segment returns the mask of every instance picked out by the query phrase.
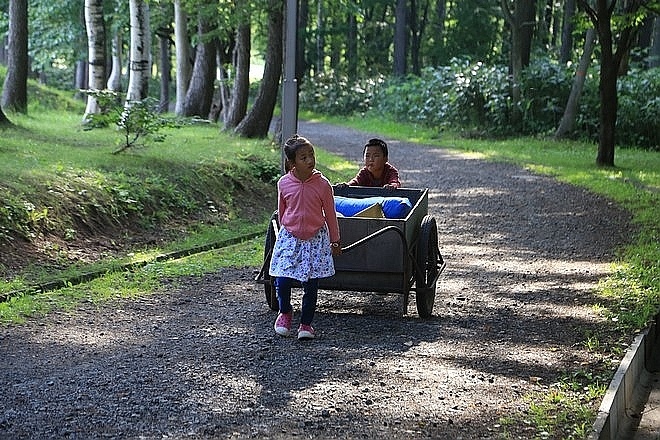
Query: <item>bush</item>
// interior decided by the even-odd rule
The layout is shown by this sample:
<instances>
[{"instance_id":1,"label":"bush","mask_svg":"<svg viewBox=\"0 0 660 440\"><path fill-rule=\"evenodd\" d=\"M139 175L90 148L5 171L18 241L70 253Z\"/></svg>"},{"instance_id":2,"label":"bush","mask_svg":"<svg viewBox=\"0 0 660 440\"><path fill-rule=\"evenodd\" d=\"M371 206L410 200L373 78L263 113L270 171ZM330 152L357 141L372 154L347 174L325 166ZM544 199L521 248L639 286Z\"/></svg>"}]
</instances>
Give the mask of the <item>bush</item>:
<instances>
[{"instance_id":1,"label":"bush","mask_svg":"<svg viewBox=\"0 0 660 440\"><path fill-rule=\"evenodd\" d=\"M616 134L617 138L617 143L623 146L638 146L649 150L660 151L660 68L643 70L635 69L630 71L626 76L619 78L618 87L618 106Z\"/></svg>"},{"instance_id":2,"label":"bush","mask_svg":"<svg viewBox=\"0 0 660 440\"><path fill-rule=\"evenodd\" d=\"M310 111L331 115L350 115L356 113L363 113L370 109L374 88L383 80L379 77L360 81L351 81L345 76L337 75L333 72L325 74L319 74L301 84L299 95L300 106Z\"/></svg>"},{"instance_id":3,"label":"bush","mask_svg":"<svg viewBox=\"0 0 660 440\"><path fill-rule=\"evenodd\" d=\"M532 63L524 70L521 80L523 119L522 134L535 134L553 132L559 126L572 86L574 71L549 60L543 59Z\"/></svg>"}]
</instances>

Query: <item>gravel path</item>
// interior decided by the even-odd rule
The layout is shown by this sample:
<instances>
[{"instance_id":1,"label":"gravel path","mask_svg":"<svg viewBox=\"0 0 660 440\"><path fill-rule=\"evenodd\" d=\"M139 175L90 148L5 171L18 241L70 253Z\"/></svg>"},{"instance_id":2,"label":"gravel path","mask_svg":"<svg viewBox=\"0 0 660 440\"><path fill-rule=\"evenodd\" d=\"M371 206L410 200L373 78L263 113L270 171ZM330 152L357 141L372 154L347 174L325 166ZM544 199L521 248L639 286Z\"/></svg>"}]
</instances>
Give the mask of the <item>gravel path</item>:
<instances>
[{"instance_id":1,"label":"gravel path","mask_svg":"<svg viewBox=\"0 0 660 440\"><path fill-rule=\"evenodd\" d=\"M162 292L145 298L85 306L75 311L60 311L24 325L0 329L0 439L88 439L377 438L436 438L459 439L492 438L533 438L537 433L527 425L504 427L499 420L527 409L529 393L545 390L566 371L587 370L601 362L582 345L587 335L607 329L607 324L590 307L599 301L590 291L607 272L615 247L625 242L630 230L629 215L602 198L509 165L490 163L436 149L389 140L391 161L398 167L406 187L429 187L429 211L438 221L440 248L448 267L439 280L433 319L419 320L412 295L407 316L400 316L401 296L322 291L314 324L319 337L310 343L276 337L271 327L275 316L265 304L262 286L253 283L255 268L229 269L208 276L172 281ZM362 144L371 134L325 125L300 122L299 131L317 145L359 162Z\"/></svg>"}]
</instances>

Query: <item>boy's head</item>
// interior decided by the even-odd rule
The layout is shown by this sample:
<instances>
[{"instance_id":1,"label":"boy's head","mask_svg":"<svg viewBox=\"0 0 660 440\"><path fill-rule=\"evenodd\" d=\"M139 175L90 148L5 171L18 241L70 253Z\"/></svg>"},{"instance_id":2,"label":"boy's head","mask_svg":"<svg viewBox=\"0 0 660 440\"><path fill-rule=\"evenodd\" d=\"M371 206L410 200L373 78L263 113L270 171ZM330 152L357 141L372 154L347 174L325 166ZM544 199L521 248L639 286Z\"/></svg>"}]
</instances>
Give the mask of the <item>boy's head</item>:
<instances>
[{"instance_id":1,"label":"boy's head","mask_svg":"<svg viewBox=\"0 0 660 440\"><path fill-rule=\"evenodd\" d=\"M382 153L386 160L387 160L388 156L388 148L386 142L380 139L376 138L373 138L368 140L363 149L363 154L367 152L368 147L376 147L380 149Z\"/></svg>"}]
</instances>

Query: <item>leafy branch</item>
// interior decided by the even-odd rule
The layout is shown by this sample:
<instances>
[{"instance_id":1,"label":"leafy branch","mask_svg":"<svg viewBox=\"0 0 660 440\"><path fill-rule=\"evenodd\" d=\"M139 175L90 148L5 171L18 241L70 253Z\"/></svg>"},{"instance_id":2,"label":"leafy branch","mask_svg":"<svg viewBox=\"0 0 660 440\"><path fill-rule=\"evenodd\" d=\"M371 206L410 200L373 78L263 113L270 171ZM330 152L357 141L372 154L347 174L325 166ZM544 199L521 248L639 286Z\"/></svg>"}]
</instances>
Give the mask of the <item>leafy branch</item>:
<instances>
[{"instance_id":1,"label":"leafy branch","mask_svg":"<svg viewBox=\"0 0 660 440\"><path fill-rule=\"evenodd\" d=\"M155 99L149 98L138 101L127 101L123 102L118 93L110 90L84 90L83 92L97 101L100 111L97 113L89 114L84 124L87 129L99 128L114 125L122 132L122 140L117 150L113 151L113 154L119 154L131 148L144 145L144 141L148 138L155 142L163 142L166 136L159 131L164 128L177 128L182 125L180 121L163 116L157 111L158 107Z\"/></svg>"}]
</instances>

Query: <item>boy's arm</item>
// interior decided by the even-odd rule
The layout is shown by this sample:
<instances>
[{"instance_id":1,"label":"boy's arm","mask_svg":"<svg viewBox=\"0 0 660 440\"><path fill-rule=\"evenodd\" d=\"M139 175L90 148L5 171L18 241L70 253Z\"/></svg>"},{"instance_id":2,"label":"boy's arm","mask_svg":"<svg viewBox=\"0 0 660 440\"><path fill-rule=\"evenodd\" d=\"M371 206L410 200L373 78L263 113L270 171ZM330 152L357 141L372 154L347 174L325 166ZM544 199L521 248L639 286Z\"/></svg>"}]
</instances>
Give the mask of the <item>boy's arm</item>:
<instances>
[{"instance_id":1,"label":"boy's arm","mask_svg":"<svg viewBox=\"0 0 660 440\"><path fill-rule=\"evenodd\" d=\"M400 182L398 170L393 166L388 163L387 170L386 180L387 184L386 185L393 189L401 187L401 182Z\"/></svg>"}]
</instances>

